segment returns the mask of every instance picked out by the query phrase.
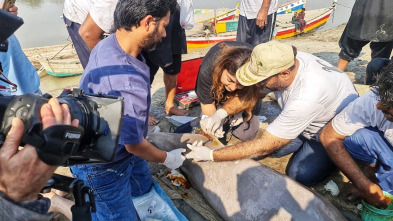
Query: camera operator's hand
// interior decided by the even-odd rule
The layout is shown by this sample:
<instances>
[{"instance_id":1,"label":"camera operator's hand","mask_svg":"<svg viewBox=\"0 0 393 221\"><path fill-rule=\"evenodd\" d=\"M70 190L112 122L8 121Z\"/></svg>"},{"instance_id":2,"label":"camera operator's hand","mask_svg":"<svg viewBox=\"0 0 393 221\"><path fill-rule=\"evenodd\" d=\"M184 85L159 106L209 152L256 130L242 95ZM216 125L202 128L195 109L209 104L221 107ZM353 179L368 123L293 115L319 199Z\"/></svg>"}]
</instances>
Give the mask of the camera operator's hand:
<instances>
[{"instance_id":1,"label":"camera operator's hand","mask_svg":"<svg viewBox=\"0 0 393 221\"><path fill-rule=\"evenodd\" d=\"M9 12L14 15L17 16L18 12L18 9L15 5L11 7L8 9L8 13ZM0 9L2 9L4 4L4 1L6 0L4 0L0 2Z\"/></svg>"},{"instance_id":2,"label":"camera operator's hand","mask_svg":"<svg viewBox=\"0 0 393 221\"><path fill-rule=\"evenodd\" d=\"M21 119L15 117L12 122L12 126L0 151L0 191L15 201L21 201L36 200L39 193L57 167L48 165L40 160L34 147L30 145L25 145L23 149L18 150L24 131L24 125ZM60 105L56 98L52 98L49 102L41 107L41 117L44 129L57 124L64 124L76 126L79 124L78 120L71 121L71 116L67 105Z\"/></svg>"}]
</instances>

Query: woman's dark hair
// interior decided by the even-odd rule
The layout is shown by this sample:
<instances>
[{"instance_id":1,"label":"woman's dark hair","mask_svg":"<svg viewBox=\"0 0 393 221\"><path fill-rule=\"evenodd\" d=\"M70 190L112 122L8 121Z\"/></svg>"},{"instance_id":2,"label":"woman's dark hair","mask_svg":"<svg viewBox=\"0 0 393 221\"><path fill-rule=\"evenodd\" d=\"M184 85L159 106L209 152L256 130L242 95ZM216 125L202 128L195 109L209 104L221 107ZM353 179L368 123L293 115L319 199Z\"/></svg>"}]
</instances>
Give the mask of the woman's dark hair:
<instances>
[{"instance_id":1,"label":"woman's dark hair","mask_svg":"<svg viewBox=\"0 0 393 221\"><path fill-rule=\"evenodd\" d=\"M138 27L140 22L145 16L150 15L156 18L156 22L167 15L168 11L172 13L175 11L177 3L176 0L119 0L116 6L114 14L114 28L117 29L123 28L126 30L131 30L131 27Z\"/></svg>"},{"instance_id":2,"label":"woman's dark hair","mask_svg":"<svg viewBox=\"0 0 393 221\"><path fill-rule=\"evenodd\" d=\"M377 95L380 97L380 101L382 105L388 107L393 108L393 62L391 62L381 70L381 73L377 76L377 80L373 87L372 91Z\"/></svg>"},{"instance_id":3,"label":"woman's dark hair","mask_svg":"<svg viewBox=\"0 0 393 221\"><path fill-rule=\"evenodd\" d=\"M257 88L256 86L249 86L231 93L223 93L227 91L221 81L221 77L224 70L226 70L232 75L236 75L236 71L243 65L250 60L252 49L247 47L231 46L224 43L219 44L220 50L219 55L215 58L215 62L213 64L213 73L212 77L213 81L211 92L216 103L217 104L222 104L230 98L236 96L238 96L244 103L243 107L249 116L246 120L250 119L252 115L252 110L259 100Z\"/></svg>"}]
</instances>

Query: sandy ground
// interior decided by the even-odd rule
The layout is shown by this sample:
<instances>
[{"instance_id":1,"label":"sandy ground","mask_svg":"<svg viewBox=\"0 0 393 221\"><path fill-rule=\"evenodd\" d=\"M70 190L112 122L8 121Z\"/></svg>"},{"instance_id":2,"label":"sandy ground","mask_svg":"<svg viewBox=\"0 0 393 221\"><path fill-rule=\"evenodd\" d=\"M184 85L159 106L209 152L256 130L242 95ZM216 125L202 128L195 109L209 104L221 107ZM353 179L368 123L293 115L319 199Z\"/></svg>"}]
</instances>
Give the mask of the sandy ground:
<instances>
[{"instance_id":1,"label":"sandy ground","mask_svg":"<svg viewBox=\"0 0 393 221\"><path fill-rule=\"evenodd\" d=\"M327 61L335 65L337 64L339 50L338 41L345 26L341 26L336 28L323 31L304 34L298 37L280 40L281 41L296 46L298 50L310 53ZM359 212L356 207L359 201L350 203L345 200L345 186L348 181L347 178L337 171L330 177L318 185L311 188L327 198L340 209L350 216L352 221L358 219ZM196 209L201 212L206 211L205 217L209 220L220 220L217 214L207 205L203 201L196 191L192 192L177 189L171 186L163 175L165 169L155 164L151 164L152 174L158 182L164 186L168 194L173 198L180 197L196 207L203 205L203 208ZM164 109L165 93L163 81L163 71L160 69L156 76L151 88L152 96L152 104L150 112L160 120L159 126L161 131L168 132L171 125L166 119ZM371 52L368 46L365 46L360 56L348 65L346 72L353 81L360 94L369 90L369 87L362 84L367 64L370 60L370 56ZM72 88L77 86L80 77L56 78L44 73L41 77L41 90L56 96L61 92L63 88ZM260 114L267 117L268 121L261 123L259 134L266 128L267 124L273 121L280 111L275 101L265 98L263 101L263 107ZM279 159L267 158L258 161L282 173L285 173L285 168L290 155ZM330 180L334 180L338 185L341 192L338 197L334 197L324 190L323 185ZM199 50L189 51L189 54L182 56L186 59L203 56L210 48L205 48ZM190 116L199 116L201 107L197 106L190 109ZM33 60L36 49L28 49L24 52ZM68 168L60 168L56 171L61 174L70 175ZM64 217L58 217L54 220L65 220ZM53 50L56 50L62 46L53 46ZM236 143L238 140L232 139L230 143ZM38 66L37 62L32 62ZM189 197L194 195L196 197Z\"/></svg>"}]
</instances>

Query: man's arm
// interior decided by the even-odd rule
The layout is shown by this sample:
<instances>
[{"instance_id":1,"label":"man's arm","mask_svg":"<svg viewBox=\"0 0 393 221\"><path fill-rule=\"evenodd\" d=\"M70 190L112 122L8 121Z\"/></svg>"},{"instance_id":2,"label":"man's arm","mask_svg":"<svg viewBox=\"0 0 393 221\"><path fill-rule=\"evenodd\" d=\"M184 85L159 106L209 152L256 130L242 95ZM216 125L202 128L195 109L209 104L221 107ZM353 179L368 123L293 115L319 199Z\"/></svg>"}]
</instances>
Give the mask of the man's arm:
<instances>
[{"instance_id":1,"label":"man's arm","mask_svg":"<svg viewBox=\"0 0 393 221\"><path fill-rule=\"evenodd\" d=\"M269 154L289 143L292 140L288 139L283 139L275 136L264 130L261 137L253 140L236 144L231 146L216 150L212 150L206 147L198 145L188 145L192 151L185 156L190 159L194 159L197 161L226 161L237 160L250 157L264 156Z\"/></svg>"},{"instance_id":2,"label":"man's arm","mask_svg":"<svg viewBox=\"0 0 393 221\"><path fill-rule=\"evenodd\" d=\"M239 143L235 145L220 149L213 152L214 161L225 161L236 160L251 157L264 156L269 154L277 150L287 144L292 140L288 139L285 139L277 137L271 134L265 130L260 138L255 139L250 141Z\"/></svg>"},{"instance_id":3,"label":"man's arm","mask_svg":"<svg viewBox=\"0 0 393 221\"><path fill-rule=\"evenodd\" d=\"M175 169L181 166L183 162L186 158L182 155L186 150L182 148L176 149L169 152L166 152L159 149L151 143L145 139L143 137L143 139L140 143L131 145L124 145L127 150L127 151L145 160L154 162L158 163L162 163L166 166L171 169Z\"/></svg>"},{"instance_id":4,"label":"man's arm","mask_svg":"<svg viewBox=\"0 0 393 221\"><path fill-rule=\"evenodd\" d=\"M263 2L261 8L258 13L257 16L256 24L261 28L262 28L268 24L267 18L268 16L268 12L270 5L271 0L263 0Z\"/></svg>"},{"instance_id":5,"label":"man's arm","mask_svg":"<svg viewBox=\"0 0 393 221\"><path fill-rule=\"evenodd\" d=\"M96 23L89 14L88 14L85 20L81 26L79 30L79 34L82 38L90 50L92 50L99 41L103 39L102 38L104 32Z\"/></svg>"},{"instance_id":6,"label":"man's arm","mask_svg":"<svg viewBox=\"0 0 393 221\"><path fill-rule=\"evenodd\" d=\"M337 166L351 181L359 191L365 201L373 205L386 208L387 205L381 189L378 185L370 181L364 174L354 160L350 155L346 149L343 143L345 136L338 134L334 129L331 122L324 127L319 136L319 138L325 149L327 153L332 160Z\"/></svg>"},{"instance_id":7,"label":"man's arm","mask_svg":"<svg viewBox=\"0 0 393 221\"><path fill-rule=\"evenodd\" d=\"M237 96L235 96L226 101L222 107L222 109L223 109L227 112L228 116L231 115L233 115L244 111L245 110L245 106L243 105L243 101Z\"/></svg>"},{"instance_id":8,"label":"man's arm","mask_svg":"<svg viewBox=\"0 0 393 221\"><path fill-rule=\"evenodd\" d=\"M143 137L143 139L140 143L131 145L125 145L127 151L145 160L160 163L164 163L164 162L166 158L166 152L161 150L156 147L151 143L145 139Z\"/></svg>"},{"instance_id":9,"label":"man's arm","mask_svg":"<svg viewBox=\"0 0 393 221\"><path fill-rule=\"evenodd\" d=\"M202 104L201 102L201 110L203 115L212 116L217 110L215 106L215 103L209 104Z\"/></svg>"}]
</instances>

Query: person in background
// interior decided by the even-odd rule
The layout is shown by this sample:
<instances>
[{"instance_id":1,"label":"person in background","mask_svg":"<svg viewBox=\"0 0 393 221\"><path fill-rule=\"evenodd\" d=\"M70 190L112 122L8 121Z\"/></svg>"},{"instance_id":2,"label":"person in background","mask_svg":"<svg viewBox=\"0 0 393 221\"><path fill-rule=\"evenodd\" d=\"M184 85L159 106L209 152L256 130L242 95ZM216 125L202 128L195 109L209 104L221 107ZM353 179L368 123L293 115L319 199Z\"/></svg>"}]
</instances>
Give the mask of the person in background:
<instances>
[{"instance_id":1,"label":"person in background","mask_svg":"<svg viewBox=\"0 0 393 221\"><path fill-rule=\"evenodd\" d=\"M300 30L302 33L305 32L304 30L306 26L305 15L305 8L302 8L301 12L299 12L297 17L300 24L301 24L300 29Z\"/></svg>"},{"instance_id":2,"label":"person in background","mask_svg":"<svg viewBox=\"0 0 393 221\"><path fill-rule=\"evenodd\" d=\"M188 115L188 110L179 109L174 103L176 93L177 79L177 75L181 69L181 54L187 54L187 49L185 31L180 24L180 8L178 4L175 11L171 16L169 24L166 28L167 35L154 49L142 53L146 59L146 63L150 69L150 82L153 83L155 75L160 67L163 69L164 73L163 79L165 87L165 113L168 115L173 115L184 116ZM154 125L160 122L151 115L149 115L149 125Z\"/></svg>"},{"instance_id":3,"label":"person in background","mask_svg":"<svg viewBox=\"0 0 393 221\"><path fill-rule=\"evenodd\" d=\"M296 33L300 33L301 32L300 29L301 24L300 23L298 19L298 13L296 12L294 12L294 15L292 17L291 23L296 25L295 26Z\"/></svg>"},{"instance_id":4,"label":"person in background","mask_svg":"<svg viewBox=\"0 0 393 221\"><path fill-rule=\"evenodd\" d=\"M188 159L192 158L198 161L225 161L236 160L252 156L262 156L281 157L293 153L286 169L286 174L290 177L306 186L314 185L326 178L335 167L319 141L319 132L334 116L358 96L357 92L348 76L327 62L310 54L297 51L295 47L274 41L258 45L254 48L250 60L236 72L236 79L244 86L257 85L260 89L260 93L265 94L272 90L282 111L278 116L263 132L261 136L252 140L225 147L214 151L206 147L197 145L189 145L191 152L186 155ZM226 112L231 115L231 107L240 106L235 102L228 102ZM207 118L214 126L218 121L214 116ZM216 132L210 128L207 128L212 133Z\"/></svg>"},{"instance_id":5,"label":"person in background","mask_svg":"<svg viewBox=\"0 0 393 221\"><path fill-rule=\"evenodd\" d=\"M226 143L230 138L229 131L234 136L243 141L254 139L259 128L259 108L255 107L259 100L258 88L255 86L245 87L240 84L236 78L236 71L244 64L249 61L252 49L251 45L241 42L234 42L228 41L217 44L210 49L202 61L198 74L196 85L196 92L201 104L202 117L200 123L202 130L206 131L206 128L211 126L204 119L211 116L216 115L223 118L221 123L216 126L221 128L213 135L220 138L225 137L221 143ZM242 101L241 105L237 109L236 114L228 116L220 106L225 106L226 101L231 99L238 99ZM219 113L216 112L219 108Z\"/></svg>"},{"instance_id":6,"label":"person in background","mask_svg":"<svg viewBox=\"0 0 393 221\"><path fill-rule=\"evenodd\" d=\"M389 58L393 47L393 15L391 12L391 8L393 8L393 1L385 0L357 0L354 5L348 22L343 32L339 41L339 45L341 49L337 66L340 70L344 71L349 63L354 59L358 57L363 47L369 43L370 43L371 53L371 58L373 59L378 57L383 58Z\"/></svg>"},{"instance_id":7,"label":"person in background","mask_svg":"<svg viewBox=\"0 0 393 221\"><path fill-rule=\"evenodd\" d=\"M34 93L41 94L40 88L40 80L39 76L34 67L28 59L24 53L16 36L13 33L8 39L8 48L7 52L0 52L0 61L3 75L11 82L17 85L17 91L10 89L11 85L2 81L0 83L0 90L1 94L6 95L20 95L28 93ZM8 10L11 14L18 15L18 9L15 5ZM0 2L0 8L3 8L4 0Z\"/></svg>"},{"instance_id":8,"label":"person in background","mask_svg":"<svg viewBox=\"0 0 393 221\"><path fill-rule=\"evenodd\" d=\"M322 131L320 135L320 139L328 154L333 161L342 172L347 176L354 186L351 191L354 199L359 196L368 203L380 207L386 208L388 203L385 200L382 190L392 194L393 192L393 92L393 64L391 63L383 69L371 91L358 98L351 103L336 116L333 119Z\"/></svg>"},{"instance_id":9,"label":"person in background","mask_svg":"<svg viewBox=\"0 0 393 221\"><path fill-rule=\"evenodd\" d=\"M96 44L104 38L104 33L113 33L113 14L118 0L112 0L98 1L88 0L84 1L78 0L64 0L63 17L67 30L83 67L85 69L89 59L91 50L95 47Z\"/></svg>"},{"instance_id":10,"label":"person in background","mask_svg":"<svg viewBox=\"0 0 393 221\"><path fill-rule=\"evenodd\" d=\"M141 50L148 50L154 47L166 34L165 28L169 23L171 13L175 10L176 2L172 0L119 0L114 15L114 25L116 32L99 42L94 48L90 56L89 62L80 80L79 87L87 93L124 97L124 113L118 147L114 158L110 163L82 165L77 165L70 168L74 176L86 182L93 191L95 196L97 212L92 214L92 220L137 220L136 210L132 201L132 196L140 196L150 191L153 183L147 161L162 163L170 169L175 169L182 165L185 158L182 154L186 149L176 149L169 152L162 151L145 139L148 131L148 115L151 101L150 88L150 77L149 68L145 63L145 59L141 54Z\"/></svg>"},{"instance_id":11,"label":"person in background","mask_svg":"<svg viewBox=\"0 0 393 221\"><path fill-rule=\"evenodd\" d=\"M20 150L18 149L22 141L22 137L25 131L23 121L19 118L15 117L12 121L12 126L0 150L0 220L49 220L50 218L48 211L50 204L47 199L39 195L40 192L57 167L48 165L39 159L36 148L28 144L24 145L24 148ZM56 98L51 98L48 103L42 106L40 112L42 124L44 130L52 126L61 124L70 125L77 127L79 123L78 120L72 120L68 107L65 103L61 105Z\"/></svg>"},{"instance_id":12,"label":"person in background","mask_svg":"<svg viewBox=\"0 0 393 221\"><path fill-rule=\"evenodd\" d=\"M237 37L236 41L248 43L255 46L261 43L267 42L271 40L273 32L275 26L276 16L276 12L278 8L278 0L240 0L239 18L237 32Z\"/></svg>"}]
</instances>

